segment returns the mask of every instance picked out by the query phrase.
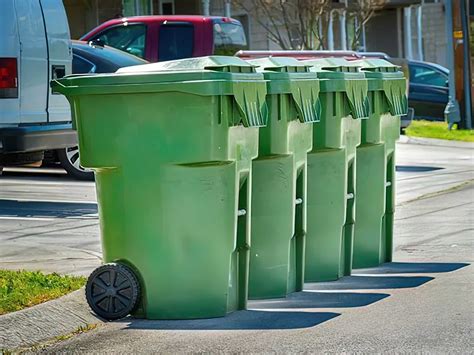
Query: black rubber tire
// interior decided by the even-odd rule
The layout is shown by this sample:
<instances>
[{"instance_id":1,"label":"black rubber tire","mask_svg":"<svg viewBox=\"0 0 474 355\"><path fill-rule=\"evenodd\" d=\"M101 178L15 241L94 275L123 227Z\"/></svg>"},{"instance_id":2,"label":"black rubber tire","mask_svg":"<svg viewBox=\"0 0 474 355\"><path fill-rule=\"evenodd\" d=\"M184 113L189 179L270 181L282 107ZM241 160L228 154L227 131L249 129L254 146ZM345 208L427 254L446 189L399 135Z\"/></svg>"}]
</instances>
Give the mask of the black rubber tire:
<instances>
[{"instance_id":1,"label":"black rubber tire","mask_svg":"<svg viewBox=\"0 0 474 355\"><path fill-rule=\"evenodd\" d=\"M67 157L67 150L70 148L61 149L57 150L57 156L62 168L64 168L68 174L74 178L79 180L90 181L94 181L94 175L93 171L86 171L80 170L73 165L71 163Z\"/></svg>"},{"instance_id":2,"label":"black rubber tire","mask_svg":"<svg viewBox=\"0 0 474 355\"><path fill-rule=\"evenodd\" d=\"M99 316L108 320L114 320L122 318L133 312L138 305L141 291L138 279L130 267L122 264L114 263L110 263L101 266L94 270L88 279L85 290L87 302L92 310Z\"/></svg>"}]
</instances>

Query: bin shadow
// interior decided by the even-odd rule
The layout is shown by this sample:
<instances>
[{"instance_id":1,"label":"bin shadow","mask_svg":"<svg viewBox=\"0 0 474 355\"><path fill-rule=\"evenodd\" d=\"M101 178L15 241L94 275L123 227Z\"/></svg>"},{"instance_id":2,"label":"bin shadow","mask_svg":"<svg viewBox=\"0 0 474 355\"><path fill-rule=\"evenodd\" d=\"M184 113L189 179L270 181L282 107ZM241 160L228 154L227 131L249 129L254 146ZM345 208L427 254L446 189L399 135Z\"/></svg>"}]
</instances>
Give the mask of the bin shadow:
<instances>
[{"instance_id":1,"label":"bin shadow","mask_svg":"<svg viewBox=\"0 0 474 355\"><path fill-rule=\"evenodd\" d=\"M415 273L443 273L455 271L471 264L467 263L456 263L434 262L388 262L390 263L385 263L377 267L370 268L358 269L353 270L355 275L360 274L392 274Z\"/></svg>"},{"instance_id":2,"label":"bin shadow","mask_svg":"<svg viewBox=\"0 0 474 355\"><path fill-rule=\"evenodd\" d=\"M379 289L394 289L418 287L434 279L433 277L423 276L371 276L353 275L344 277L336 281L329 282L309 283L305 284L305 289L308 290L359 290L366 289L364 290Z\"/></svg>"},{"instance_id":3,"label":"bin shadow","mask_svg":"<svg viewBox=\"0 0 474 355\"><path fill-rule=\"evenodd\" d=\"M278 312L253 310L247 310L243 311L236 311L224 317L206 319L184 320L160 320L128 319L121 321L129 323L126 328L131 329L175 330L277 330L309 328L319 325L340 315L339 313L325 312L286 312L282 311Z\"/></svg>"},{"instance_id":4,"label":"bin shadow","mask_svg":"<svg viewBox=\"0 0 474 355\"><path fill-rule=\"evenodd\" d=\"M322 292L304 291L290 294L287 298L259 300L249 301L249 308L256 309L270 309L305 308L342 308L363 307L379 301L391 295L383 293L366 293L344 292Z\"/></svg>"},{"instance_id":5,"label":"bin shadow","mask_svg":"<svg viewBox=\"0 0 474 355\"><path fill-rule=\"evenodd\" d=\"M91 203L50 202L36 201L26 201L8 200L0 199L0 216L29 217L42 217L65 218L90 216L92 218L97 218L96 214L98 213L97 204Z\"/></svg>"},{"instance_id":6,"label":"bin shadow","mask_svg":"<svg viewBox=\"0 0 474 355\"><path fill-rule=\"evenodd\" d=\"M427 172L445 169L442 167L426 166L422 166L412 165L414 166L406 165L397 165L396 167L396 171L399 172L410 172L408 173L415 172Z\"/></svg>"}]
</instances>

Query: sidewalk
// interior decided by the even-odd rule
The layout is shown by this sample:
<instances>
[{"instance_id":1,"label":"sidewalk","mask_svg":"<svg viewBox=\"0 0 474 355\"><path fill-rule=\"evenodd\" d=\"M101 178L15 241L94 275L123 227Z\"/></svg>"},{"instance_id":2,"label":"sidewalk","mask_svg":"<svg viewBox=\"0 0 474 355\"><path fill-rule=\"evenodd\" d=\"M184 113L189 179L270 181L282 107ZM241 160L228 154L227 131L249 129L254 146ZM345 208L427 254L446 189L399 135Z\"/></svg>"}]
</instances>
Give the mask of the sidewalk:
<instances>
[{"instance_id":1,"label":"sidewalk","mask_svg":"<svg viewBox=\"0 0 474 355\"><path fill-rule=\"evenodd\" d=\"M379 269L358 271L357 275L329 284L308 285L305 292L293 295L287 300L252 304L253 310L234 314L224 319L181 322L156 322L138 321L111 323L92 332L76 337L77 341L87 337L85 349L92 350L90 343L96 334L102 334L115 343L120 343L114 332L127 334L127 341L116 351L125 351L143 333L146 345L157 341L155 337L167 334L159 351L206 351L210 345L222 350L238 350L236 333L245 333L245 337L254 338L254 333L281 332L282 341L275 335L253 340L256 352L261 340L263 350L280 349L270 343L288 345L288 351L303 350L293 342L293 332L339 339L335 334L353 334L347 319L366 325L361 339L367 347L371 340L365 335L375 331L374 337L383 336L369 324L385 329L388 324L380 324L375 311L373 317L371 311L380 307L380 317L386 322L387 315L397 311L396 325L405 329L404 318L415 314L405 314L404 308L410 309L412 303L424 308L429 320L436 324L435 316L443 317L444 302L448 303L457 298L466 324L472 324L473 313L467 309L469 294L461 292L454 295L449 294L459 287L459 282L472 288L472 267L464 264L472 262L473 188L465 183L474 179L473 153L472 149L406 144L401 143L397 153L397 199L395 260L409 262L389 265ZM47 271L73 272L87 275L99 260L100 252L98 225L92 204L76 204L58 201L59 207L52 201L37 210L7 209L15 205L11 200L19 190L13 179L1 179L0 188L5 181L11 189L0 189L0 203L3 193L8 196L6 204L0 205L0 217L15 214L38 219L15 227L14 219L0 227L0 241L2 245L0 267L18 268L18 264L34 270L45 265ZM74 331L80 326L101 322L90 313L81 290L70 296L14 314L0 317L0 328L9 330L0 334L0 349L27 345ZM333 351L343 351L327 339L320 343L296 336L295 342L299 340ZM181 348L173 342L178 330L184 338L193 339L194 348ZM35 195L39 201L48 195L49 187L57 188L53 181L43 185ZM213 330L230 341L228 346L210 339L213 333L205 330ZM82 184L75 194L90 196L93 185ZM421 315L412 321L421 327L428 326ZM390 329L386 331L408 336L404 330ZM65 204L73 216L63 216ZM450 193L438 195L439 191L453 189ZM472 336L472 328L461 330ZM45 212L51 220L42 222ZM432 299L438 303L437 307L430 303ZM72 350L65 341L65 349ZM430 349L438 349L433 342ZM22 189L29 185L23 181ZM443 264L431 264L432 260ZM65 230L57 231L58 225ZM54 252L45 253L53 247ZM456 277L462 278L457 284ZM50 305L53 310L50 318Z\"/></svg>"},{"instance_id":2,"label":"sidewalk","mask_svg":"<svg viewBox=\"0 0 474 355\"><path fill-rule=\"evenodd\" d=\"M472 292L474 281L472 248L473 244L474 188L472 184L458 191L427 198L408 203L399 208L396 223L396 240L395 263L386 264L379 268L359 270L353 275L336 282L313 284L306 284L304 292L295 294L287 299L251 302L251 310L234 313L226 318L186 321L163 321L129 320L111 323L47 349L48 352L70 352L74 351L103 353L132 352L136 353L167 352L319 352L406 353L472 353L474 348L474 298Z\"/></svg>"}]
</instances>

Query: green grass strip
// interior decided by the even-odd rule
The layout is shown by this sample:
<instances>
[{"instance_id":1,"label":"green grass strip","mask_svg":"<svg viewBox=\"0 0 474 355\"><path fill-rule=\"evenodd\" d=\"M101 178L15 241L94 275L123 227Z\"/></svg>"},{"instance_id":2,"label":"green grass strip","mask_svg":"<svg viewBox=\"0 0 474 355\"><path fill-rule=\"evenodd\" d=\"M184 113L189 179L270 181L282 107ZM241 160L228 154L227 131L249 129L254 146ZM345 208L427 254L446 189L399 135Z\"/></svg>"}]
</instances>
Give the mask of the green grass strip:
<instances>
[{"instance_id":1,"label":"green grass strip","mask_svg":"<svg viewBox=\"0 0 474 355\"><path fill-rule=\"evenodd\" d=\"M446 122L433 122L422 120L413 120L410 125L406 128L405 133L408 136L440 139L449 140L469 142L474 142L474 130L463 130L457 129L456 124L452 130L448 130L448 126Z\"/></svg>"},{"instance_id":2,"label":"green grass strip","mask_svg":"<svg viewBox=\"0 0 474 355\"><path fill-rule=\"evenodd\" d=\"M84 285L86 281L85 277L63 276L55 273L51 274L45 274L38 271L20 271L0 270L0 315L7 313L16 311L57 298L78 289Z\"/></svg>"}]
</instances>

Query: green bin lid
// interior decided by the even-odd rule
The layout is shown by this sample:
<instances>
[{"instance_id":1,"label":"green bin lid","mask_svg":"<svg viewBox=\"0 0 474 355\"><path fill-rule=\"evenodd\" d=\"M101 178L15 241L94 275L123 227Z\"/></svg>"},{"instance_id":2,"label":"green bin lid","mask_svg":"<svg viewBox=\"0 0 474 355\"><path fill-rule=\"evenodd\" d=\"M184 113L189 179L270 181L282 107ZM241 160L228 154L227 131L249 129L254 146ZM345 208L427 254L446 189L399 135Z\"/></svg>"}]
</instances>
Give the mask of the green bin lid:
<instances>
[{"instance_id":1,"label":"green bin lid","mask_svg":"<svg viewBox=\"0 0 474 355\"><path fill-rule=\"evenodd\" d=\"M318 78L323 79L320 83L322 92L345 92L351 113L354 118L368 118L370 113L370 103L368 97L368 82L364 74L360 70L360 65L353 61L349 61L343 58L318 58L316 59L304 60L303 63L311 65L313 71L317 72Z\"/></svg>"},{"instance_id":2,"label":"green bin lid","mask_svg":"<svg viewBox=\"0 0 474 355\"><path fill-rule=\"evenodd\" d=\"M382 59L374 58L364 59L353 61L360 67L362 71L377 72L387 72L385 73L394 72L400 72L400 66L393 64L386 60Z\"/></svg>"},{"instance_id":3,"label":"green bin lid","mask_svg":"<svg viewBox=\"0 0 474 355\"><path fill-rule=\"evenodd\" d=\"M70 97L77 95L130 94L166 92L178 92L204 96L232 96L242 117L242 123L246 126L265 126L267 119L267 109L265 100L266 92L266 83L261 73L257 73L254 66L237 57L217 56L209 56L148 64L123 68L112 74L82 75L67 76L61 79L52 81L53 92L58 92Z\"/></svg>"},{"instance_id":4,"label":"green bin lid","mask_svg":"<svg viewBox=\"0 0 474 355\"><path fill-rule=\"evenodd\" d=\"M237 57L227 56L208 56L206 57L199 57L168 61L134 66L126 67L119 69L116 73L153 73L167 71L186 71L191 72L196 71L209 70L221 72L242 73L256 73L255 66Z\"/></svg>"},{"instance_id":5,"label":"green bin lid","mask_svg":"<svg viewBox=\"0 0 474 355\"><path fill-rule=\"evenodd\" d=\"M247 61L252 65L257 66L257 71L264 73L264 78L268 80L267 85L268 94L290 94L293 100L292 101L296 108L299 120L304 123L320 122L321 112L321 105L319 97L319 82L316 74L310 70L310 66L293 58L287 57L267 57Z\"/></svg>"},{"instance_id":6,"label":"green bin lid","mask_svg":"<svg viewBox=\"0 0 474 355\"><path fill-rule=\"evenodd\" d=\"M329 77L334 78L335 74L330 73L356 73L360 72L360 65L355 64L354 61L349 61L343 58L317 58L315 59L304 60L303 63L311 66L314 71L318 72L318 76L322 78L325 77ZM341 76L348 74L339 74Z\"/></svg>"},{"instance_id":7,"label":"green bin lid","mask_svg":"<svg viewBox=\"0 0 474 355\"><path fill-rule=\"evenodd\" d=\"M400 66L395 65L383 59L365 59L361 60L358 60L357 63L368 79L374 79L369 81L369 91L383 91L388 103L389 112L394 116L398 116L406 114L408 110L408 99L406 93L406 80Z\"/></svg>"}]
</instances>

